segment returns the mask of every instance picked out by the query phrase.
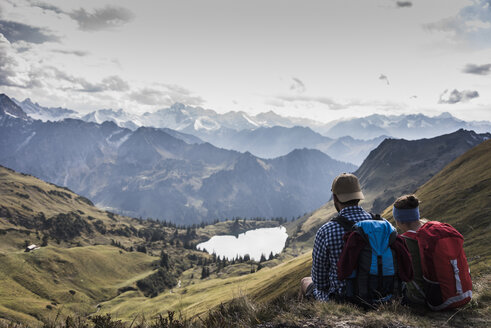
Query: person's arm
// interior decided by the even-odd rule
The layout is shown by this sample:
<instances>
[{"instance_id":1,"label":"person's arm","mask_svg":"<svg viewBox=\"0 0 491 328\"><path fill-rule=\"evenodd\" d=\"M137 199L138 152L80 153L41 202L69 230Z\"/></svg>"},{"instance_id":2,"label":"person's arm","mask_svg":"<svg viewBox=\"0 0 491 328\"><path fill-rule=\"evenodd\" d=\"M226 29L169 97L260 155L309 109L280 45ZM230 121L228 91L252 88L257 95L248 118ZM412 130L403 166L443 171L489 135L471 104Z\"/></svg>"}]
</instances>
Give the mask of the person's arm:
<instances>
[{"instance_id":1,"label":"person's arm","mask_svg":"<svg viewBox=\"0 0 491 328\"><path fill-rule=\"evenodd\" d=\"M314 290L314 295L316 299L323 300L328 300L329 281L329 259L327 243L327 236L325 230L321 228L317 233L315 238L313 251L312 254L312 269L311 274L315 289Z\"/></svg>"}]
</instances>

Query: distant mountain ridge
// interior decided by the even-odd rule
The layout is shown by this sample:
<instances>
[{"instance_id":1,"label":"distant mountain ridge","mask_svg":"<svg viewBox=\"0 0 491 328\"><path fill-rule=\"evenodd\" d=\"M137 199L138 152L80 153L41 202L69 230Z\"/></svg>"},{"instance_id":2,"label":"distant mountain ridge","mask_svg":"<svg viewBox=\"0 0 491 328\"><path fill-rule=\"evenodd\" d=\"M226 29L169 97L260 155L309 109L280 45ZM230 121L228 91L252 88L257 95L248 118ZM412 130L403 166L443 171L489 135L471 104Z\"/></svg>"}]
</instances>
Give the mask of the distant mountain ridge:
<instances>
[{"instance_id":1,"label":"distant mountain ridge","mask_svg":"<svg viewBox=\"0 0 491 328\"><path fill-rule=\"evenodd\" d=\"M199 107L187 106L181 103L176 103L169 107L160 109L154 112L147 112L141 115L131 114L123 110L102 109L83 115L67 109L57 108L46 108L27 100L15 102L34 118L45 120L60 120L66 118L79 118L89 122L102 123L106 121L115 122L119 126L129 128L133 130L141 126L161 128L167 128L192 134L206 140L208 136L217 140L221 135L229 134L228 130L239 131L280 126L285 128L300 127L307 127L324 136L332 138L351 137L355 139L369 140L383 136L398 138L413 139L427 138L449 133L461 128L475 131L479 133L491 132L491 121L465 121L455 118L449 113L445 113L432 117L422 114L398 115L385 115L375 114L360 118L343 119L327 123L323 123L313 120L295 117L285 117L277 114L272 111L251 115L241 111L237 112L233 111L221 114L211 109L206 109Z\"/></svg>"},{"instance_id":2,"label":"distant mountain ridge","mask_svg":"<svg viewBox=\"0 0 491 328\"><path fill-rule=\"evenodd\" d=\"M222 115L212 110L177 103L169 107L139 115L127 112L122 109L102 109L83 115L72 110L61 108L47 108L33 103L29 98L21 102L15 101L30 117L47 121L57 121L67 118L79 118L85 121L101 124L106 121L114 122L120 127L127 128L133 131L142 126L170 129L166 132L189 143L209 142L218 147L244 152L248 151L261 158L273 158L285 155L297 148L317 149L338 160L360 165L370 152L378 146L386 137L403 138L411 140L451 133L462 128L480 133L491 132L491 122L468 122L460 120L447 113L432 117L421 114L403 115L382 115L376 114L365 117L334 121L326 124L307 119L281 116L271 111L253 116L243 112L228 112Z\"/></svg>"},{"instance_id":3,"label":"distant mountain ridge","mask_svg":"<svg viewBox=\"0 0 491 328\"><path fill-rule=\"evenodd\" d=\"M320 133L329 137L335 137L350 136L357 139L369 139L384 135L397 138L401 138L413 140L424 138L429 138L453 132L459 129L473 130L479 133L491 132L491 122L487 121L477 121L469 122L457 119L447 112L431 117L421 114L399 115L383 115L375 114L361 118L356 118L333 122L324 128L320 128Z\"/></svg>"},{"instance_id":4,"label":"distant mountain ridge","mask_svg":"<svg viewBox=\"0 0 491 328\"><path fill-rule=\"evenodd\" d=\"M354 165L334 160L317 150L301 149L279 158L267 160L256 157L251 154L221 149L192 137L189 143L173 136L163 129L141 127L134 131L120 127L110 121L100 124L71 119L54 122L45 122L5 115L0 116L0 164L69 188L95 201L98 205L131 215L158 218L183 223L193 223L231 216L255 217L292 216L300 215L321 205L330 192L327 186L338 173L357 169ZM14 103L5 100L6 107L22 112ZM309 181L309 188L304 187L305 181Z\"/></svg>"},{"instance_id":5,"label":"distant mountain ridge","mask_svg":"<svg viewBox=\"0 0 491 328\"><path fill-rule=\"evenodd\" d=\"M368 155L370 151L377 147L387 136L382 136L369 140L359 140L349 137L343 137L338 139L334 139L323 136L309 128L297 126L293 127L287 127L275 126L273 127L262 127L252 130L245 130L237 131L229 129L220 131L220 133L212 134L198 134L203 139L219 147L243 152L248 151L259 157L266 158L273 158L287 154L295 149L302 148L307 148L320 150L331 157L341 161L352 163L359 166Z\"/></svg>"},{"instance_id":6,"label":"distant mountain ridge","mask_svg":"<svg viewBox=\"0 0 491 328\"><path fill-rule=\"evenodd\" d=\"M61 120L67 118L75 118L79 115L76 111L64 108L59 107L55 108L49 107L43 107L37 103L33 103L30 98L26 98L25 100L21 102L13 98L12 100L30 117L34 119L38 119L44 121L56 121Z\"/></svg>"}]
</instances>

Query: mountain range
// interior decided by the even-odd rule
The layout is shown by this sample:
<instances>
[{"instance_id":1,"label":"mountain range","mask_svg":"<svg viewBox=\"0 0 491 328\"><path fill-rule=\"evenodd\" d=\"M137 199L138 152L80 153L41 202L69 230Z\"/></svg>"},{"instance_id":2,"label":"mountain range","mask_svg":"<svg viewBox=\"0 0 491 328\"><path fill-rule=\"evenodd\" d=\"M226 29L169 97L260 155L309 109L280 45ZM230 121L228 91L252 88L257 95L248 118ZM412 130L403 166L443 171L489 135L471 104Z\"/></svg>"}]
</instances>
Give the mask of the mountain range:
<instances>
[{"instance_id":1,"label":"mountain range","mask_svg":"<svg viewBox=\"0 0 491 328\"><path fill-rule=\"evenodd\" d=\"M32 174L47 181L68 187L80 194L93 200L100 206L133 216L152 217L182 223L194 223L232 216L251 217L297 216L320 206L330 194L329 186L334 176L342 172L349 172L357 169L354 165L334 160L318 150L304 149L295 150L284 156L272 159L261 159L248 152L243 153L218 148L194 138L194 143L184 141L181 132L145 127L141 127L134 131L107 121L101 124L74 119L44 122L25 117L21 108L2 95L0 113L0 164L22 172Z\"/></svg>"},{"instance_id":2,"label":"mountain range","mask_svg":"<svg viewBox=\"0 0 491 328\"><path fill-rule=\"evenodd\" d=\"M491 132L491 121L464 121L456 118L447 112L433 117L422 114L398 115L385 115L375 114L360 118L343 119L326 123L295 117L285 117L277 114L272 111L255 115L251 115L241 111L237 112L233 111L221 114L211 109L205 109L177 103L167 108L141 114L133 114L123 110L101 109L85 114L81 114L69 109L59 108L46 108L28 99L21 101L13 100L28 114L37 119L48 120L60 120L66 118L79 118L89 122L102 123L106 121L112 121L122 127L126 127L134 130L138 127L143 126L161 128L168 128L189 133L207 140L206 136L213 138L229 134L228 130L238 131L279 126L289 128L297 126L307 127L320 134L332 138L337 138L349 136L355 139L368 140L383 136L396 138L415 139L434 137L461 129L473 130L479 133Z\"/></svg>"}]
</instances>

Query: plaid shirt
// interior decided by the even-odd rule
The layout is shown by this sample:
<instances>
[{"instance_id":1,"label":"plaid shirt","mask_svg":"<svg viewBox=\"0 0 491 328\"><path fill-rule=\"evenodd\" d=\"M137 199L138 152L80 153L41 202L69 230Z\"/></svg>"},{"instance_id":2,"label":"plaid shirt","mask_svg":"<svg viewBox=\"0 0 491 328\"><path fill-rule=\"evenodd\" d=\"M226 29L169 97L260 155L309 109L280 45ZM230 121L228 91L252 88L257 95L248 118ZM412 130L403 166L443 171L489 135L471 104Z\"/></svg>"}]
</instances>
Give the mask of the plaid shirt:
<instances>
[{"instance_id":1,"label":"plaid shirt","mask_svg":"<svg viewBox=\"0 0 491 328\"><path fill-rule=\"evenodd\" d=\"M332 294L336 294L341 295L345 287L345 282L338 280L337 273L337 263L344 243L342 239L345 231L341 225L337 222L329 221L322 226L318 231L315 238L312 256L312 269L311 273L313 282L315 287L313 293L316 299L327 302ZM351 206L342 209L339 214L345 217L349 220L355 222L372 219L370 214L358 206Z\"/></svg>"}]
</instances>

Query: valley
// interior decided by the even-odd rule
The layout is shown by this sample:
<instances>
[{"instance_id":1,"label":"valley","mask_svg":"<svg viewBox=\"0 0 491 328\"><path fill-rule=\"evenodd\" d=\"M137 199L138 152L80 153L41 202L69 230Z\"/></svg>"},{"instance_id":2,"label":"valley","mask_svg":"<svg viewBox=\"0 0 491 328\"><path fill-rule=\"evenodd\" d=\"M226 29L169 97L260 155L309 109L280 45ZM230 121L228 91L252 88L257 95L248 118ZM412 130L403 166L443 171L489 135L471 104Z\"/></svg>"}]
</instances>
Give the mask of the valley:
<instances>
[{"instance_id":1,"label":"valley","mask_svg":"<svg viewBox=\"0 0 491 328\"><path fill-rule=\"evenodd\" d=\"M243 131L236 146L221 146L232 149L247 141L250 147L262 147L265 155L281 148L283 142L294 148L316 144L322 149L293 149L286 155L269 159L257 157L251 153L224 149L203 141L203 137L165 128L125 128L111 122L93 123L71 118L55 122L32 120L13 102L3 96L0 108L0 148L0 251L0 328L16 321L32 326L72 327L67 322L77 320L88 325L98 320L129 325L139 321L141 326L174 327L274 327L311 325L318 326L457 326L467 323L483 327L489 324L489 283L491 253L485 242L491 233L487 224L491 181L490 134L461 130L427 139L409 140L384 138L362 141L375 148L367 154L350 138L334 140L303 128L289 127L262 128L249 132ZM318 228L336 214L331 198L330 184L339 172L354 172L359 176L366 198L361 205L390 219L393 198L414 191L422 201L421 215L451 223L462 232L475 286L475 298L469 307L448 315L396 305L365 314L351 305L297 301L298 280L310 274L312 245ZM228 258L198 250L196 246L216 236L235 236L256 230L279 227L288 234L283 249L261 257L248 254ZM330 146L349 158L351 152L365 157L360 167L326 156ZM283 137L276 139L268 134L276 129ZM305 140L305 132L317 141ZM39 249L25 251L30 244Z\"/></svg>"}]
</instances>

